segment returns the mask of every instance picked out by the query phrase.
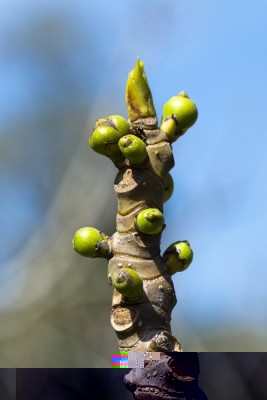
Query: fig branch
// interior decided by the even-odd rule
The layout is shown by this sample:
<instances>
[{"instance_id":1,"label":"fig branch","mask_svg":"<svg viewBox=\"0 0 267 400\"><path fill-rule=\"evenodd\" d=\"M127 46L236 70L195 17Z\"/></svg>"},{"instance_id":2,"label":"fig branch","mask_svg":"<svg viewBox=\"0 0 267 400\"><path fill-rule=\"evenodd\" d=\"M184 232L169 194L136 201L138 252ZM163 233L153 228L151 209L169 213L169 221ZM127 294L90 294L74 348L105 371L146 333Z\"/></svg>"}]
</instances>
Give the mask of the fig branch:
<instances>
[{"instance_id":1,"label":"fig branch","mask_svg":"<svg viewBox=\"0 0 267 400\"><path fill-rule=\"evenodd\" d=\"M89 144L94 151L110 158L118 170L114 185L118 201L116 224L116 231L111 237L92 227L81 228L74 234L73 247L80 254L87 257L102 257L108 259L108 279L113 288L113 295L111 315L111 323L118 337L119 349L123 351L181 351L181 345L171 333L170 323L172 310L176 303L175 292L171 276L175 273L183 271L191 264L193 253L188 241L177 241L171 244L161 256L160 249L161 234L165 226L163 211L163 203L169 199L173 190L173 181L169 172L174 165L172 143L185 133L187 129L193 125L197 118L197 109L193 101L182 91L164 104L161 123L159 128L151 92L144 69L144 63L137 59L134 69L129 73L126 89L126 98L129 120L117 115L113 115L97 120L94 129L89 138Z\"/></svg>"}]
</instances>

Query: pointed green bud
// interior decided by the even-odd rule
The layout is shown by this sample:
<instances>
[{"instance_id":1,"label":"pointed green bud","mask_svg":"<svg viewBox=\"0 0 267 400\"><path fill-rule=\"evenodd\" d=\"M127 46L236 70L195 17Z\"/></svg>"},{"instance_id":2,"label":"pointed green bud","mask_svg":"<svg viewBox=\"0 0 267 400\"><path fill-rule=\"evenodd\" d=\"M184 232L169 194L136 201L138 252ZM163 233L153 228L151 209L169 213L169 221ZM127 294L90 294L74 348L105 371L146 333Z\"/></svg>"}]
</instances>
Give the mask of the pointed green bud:
<instances>
[{"instance_id":1,"label":"pointed green bud","mask_svg":"<svg viewBox=\"0 0 267 400\"><path fill-rule=\"evenodd\" d=\"M195 103L190 99L186 93L182 91L178 95L173 97L166 102L163 108L163 115L162 119L161 130L164 131L171 142L175 140L184 133L189 128L196 122L198 116L198 112ZM171 119L175 119L176 127L174 123Z\"/></svg>"},{"instance_id":2,"label":"pointed green bud","mask_svg":"<svg viewBox=\"0 0 267 400\"><path fill-rule=\"evenodd\" d=\"M165 185L164 194L164 202L165 202L171 198L174 188L174 184L173 179L170 173L167 176Z\"/></svg>"},{"instance_id":3,"label":"pointed green bud","mask_svg":"<svg viewBox=\"0 0 267 400\"><path fill-rule=\"evenodd\" d=\"M155 208L149 208L141 211L137 216L135 222L135 226L138 231L145 234L152 235L157 234L161 232L164 226L164 220L163 215L159 209Z\"/></svg>"},{"instance_id":4,"label":"pointed green bud","mask_svg":"<svg viewBox=\"0 0 267 400\"><path fill-rule=\"evenodd\" d=\"M143 164L147 157L146 146L144 142L138 137L134 135L131 134L129 135L124 136L119 140L118 144L121 151L125 158L126 158L133 164Z\"/></svg>"},{"instance_id":5,"label":"pointed green bud","mask_svg":"<svg viewBox=\"0 0 267 400\"><path fill-rule=\"evenodd\" d=\"M166 266L168 271L171 275L177 272L181 272L188 268L192 261L193 257L193 252L188 241L178 241L170 245L166 250L163 255L163 260Z\"/></svg>"},{"instance_id":6,"label":"pointed green bud","mask_svg":"<svg viewBox=\"0 0 267 400\"><path fill-rule=\"evenodd\" d=\"M80 229L76 232L72 241L74 250L83 256L92 258L97 257L111 258L111 250L108 236L107 236L98 230L92 227L85 227Z\"/></svg>"},{"instance_id":7,"label":"pointed green bud","mask_svg":"<svg viewBox=\"0 0 267 400\"><path fill-rule=\"evenodd\" d=\"M112 284L116 289L116 290L124 296L129 297L138 297L143 295L143 283L138 273L132 269L130 268L120 268L118 271L113 274L112 279Z\"/></svg>"},{"instance_id":8,"label":"pointed green bud","mask_svg":"<svg viewBox=\"0 0 267 400\"><path fill-rule=\"evenodd\" d=\"M147 79L144 69L144 63L138 59L137 60L134 69L129 73L126 88L126 102L130 121L132 122L140 118L151 117L155 117L156 115L155 108L154 108L152 96Z\"/></svg>"}]
</instances>

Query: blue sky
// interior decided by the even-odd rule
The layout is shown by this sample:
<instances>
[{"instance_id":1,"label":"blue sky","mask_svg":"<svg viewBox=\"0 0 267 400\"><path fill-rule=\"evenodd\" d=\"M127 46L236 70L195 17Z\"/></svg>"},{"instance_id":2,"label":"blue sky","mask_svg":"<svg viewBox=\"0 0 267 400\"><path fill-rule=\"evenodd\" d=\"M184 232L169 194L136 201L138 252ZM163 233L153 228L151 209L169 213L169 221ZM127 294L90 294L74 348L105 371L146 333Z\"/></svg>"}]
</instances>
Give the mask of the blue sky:
<instances>
[{"instance_id":1,"label":"blue sky","mask_svg":"<svg viewBox=\"0 0 267 400\"><path fill-rule=\"evenodd\" d=\"M267 223L266 210L266 171L267 128L266 118L267 66L266 47L267 27L266 22L267 10L265 1L203 1L129 0L125 2L89 1L24 1L13 0L0 2L0 42L1 46L0 81L1 135L5 135L6 128L12 119L31 112L32 107L38 107L40 88L50 82L50 76L42 59L22 48L21 53L13 49L13 34L22 30L44 10L51 9L59 19L62 13L67 14L72 28L79 27L79 35L70 37L72 52L65 57L70 70L80 74L82 92L85 99L96 92L95 111L101 110L104 97L106 109L111 96L109 114L120 113L126 116L124 93L126 78L138 55L144 61L159 119L164 102L181 90L185 90L195 101L199 110L199 119L193 128L173 146L176 164L172 172L175 183L175 193L164 209L167 226L162 239L162 249L177 239L189 239L195 254L193 265L188 270L174 278L183 311L190 314L197 324L217 317L231 324L248 323L248 313L254 324L266 329L266 259L265 250ZM14 172L2 171L0 176L2 193L0 201L2 230L12 234L11 217L19 227L16 235L22 235L26 223L30 232L42 219L42 210L29 180L22 185ZM4 250L2 275L5 280L4 265L13 252L8 243L1 243ZM86 53L89 39L94 41L95 51L93 55ZM86 82L90 63L92 88L89 93ZM53 93L60 98L63 93Z\"/></svg>"}]
</instances>

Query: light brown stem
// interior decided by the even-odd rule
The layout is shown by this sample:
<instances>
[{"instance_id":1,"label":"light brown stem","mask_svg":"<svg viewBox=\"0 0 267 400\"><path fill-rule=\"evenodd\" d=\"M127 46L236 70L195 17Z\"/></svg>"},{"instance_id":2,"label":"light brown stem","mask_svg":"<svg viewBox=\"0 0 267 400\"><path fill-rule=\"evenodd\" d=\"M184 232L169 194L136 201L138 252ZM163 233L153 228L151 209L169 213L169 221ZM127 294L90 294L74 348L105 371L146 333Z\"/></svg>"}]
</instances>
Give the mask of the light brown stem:
<instances>
[{"instance_id":1,"label":"light brown stem","mask_svg":"<svg viewBox=\"0 0 267 400\"><path fill-rule=\"evenodd\" d=\"M176 303L176 298L173 283L160 254L160 244L161 234L153 235L142 234L136 230L134 221L137 215L141 210L148 208L157 208L163 212L163 203L165 183L168 172L174 165L171 146L157 127L157 119L152 117L136 120L131 126L131 130L142 135L147 145L148 162L140 167L133 166L127 160L120 164L114 187L118 199L117 232L112 236L111 241L113 256L109 261L108 274L110 282L115 271L124 267L129 267L136 271L143 281L144 295L137 298L129 298L122 295L114 288L111 317L111 323L118 337L120 351L181 351L180 343L172 336L170 324L172 310Z\"/></svg>"}]
</instances>

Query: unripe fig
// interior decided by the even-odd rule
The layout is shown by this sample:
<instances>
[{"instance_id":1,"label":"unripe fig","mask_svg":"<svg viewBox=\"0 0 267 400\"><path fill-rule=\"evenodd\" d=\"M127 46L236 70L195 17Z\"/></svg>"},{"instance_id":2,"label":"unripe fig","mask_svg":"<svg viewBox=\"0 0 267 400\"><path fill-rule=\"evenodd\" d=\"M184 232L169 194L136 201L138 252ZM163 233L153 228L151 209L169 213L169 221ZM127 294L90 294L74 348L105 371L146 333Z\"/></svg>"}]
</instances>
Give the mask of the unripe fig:
<instances>
[{"instance_id":1,"label":"unripe fig","mask_svg":"<svg viewBox=\"0 0 267 400\"><path fill-rule=\"evenodd\" d=\"M108 259L112 257L112 250L110 244L110 239L108 236L96 229L91 227L85 227L80 229L76 232L72 241L73 247L76 252L83 256L92 258L97 257L102 257Z\"/></svg>"},{"instance_id":2,"label":"unripe fig","mask_svg":"<svg viewBox=\"0 0 267 400\"><path fill-rule=\"evenodd\" d=\"M193 252L188 241L178 241L170 245L166 250L163 255L163 260L166 266L168 271L171 275L177 272L181 272L188 268L192 261L193 257Z\"/></svg>"},{"instance_id":3,"label":"unripe fig","mask_svg":"<svg viewBox=\"0 0 267 400\"><path fill-rule=\"evenodd\" d=\"M130 134L125 136L124 136L119 140L118 144L121 151L125 158L126 158L133 164L143 164L147 157L146 146L144 142L138 137L134 135Z\"/></svg>"},{"instance_id":4,"label":"unripe fig","mask_svg":"<svg viewBox=\"0 0 267 400\"><path fill-rule=\"evenodd\" d=\"M135 223L136 228L139 232L151 235L157 234L161 232L164 226L164 220L162 212L156 208L150 208L142 210L138 215L137 215Z\"/></svg>"},{"instance_id":5,"label":"unripe fig","mask_svg":"<svg viewBox=\"0 0 267 400\"><path fill-rule=\"evenodd\" d=\"M178 96L174 96L166 102L163 108L163 115L162 119L161 130L164 131L171 142L175 140L185 132L189 128L194 124L198 116L198 112L195 103L183 92L179 92ZM172 120L173 117L177 124L176 129L174 123Z\"/></svg>"},{"instance_id":6,"label":"unripe fig","mask_svg":"<svg viewBox=\"0 0 267 400\"><path fill-rule=\"evenodd\" d=\"M116 289L118 292L127 297L138 297L142 295L143 293L143 283L138 273L132 269L130 268L121 268L113 274L112 279L112 284Z\"/></svg>"},{"instance_id":7,"label":"unripe fig","mask_svg":"<svg viewBox=\"0 0 267 400\"><path fill-rule=\"evenodd\" d=\"M129 125L128 121L124 118L122 116L116 115L111 115L105 118L98 119L95 125L95 129L100 126L109 126L113 128L118 131L120 131L120 135L126 135L130 132Z\"/></svg>"},{"instance_id":8,"label":"unripe fig","mask_svg":"<svg viewBox=\"0 0 267 400\"><path fill-rule=\"evenodd\" d=\"M92 148L95 151L103 155L107 155L107 149L109 145L116 145L113 147L119 151L118 146L117 144L121 136L120 132L110 126L102 125L98 127L92 132L92 133L89 138L89 144Z\"/></svg>"}]
</instances>

